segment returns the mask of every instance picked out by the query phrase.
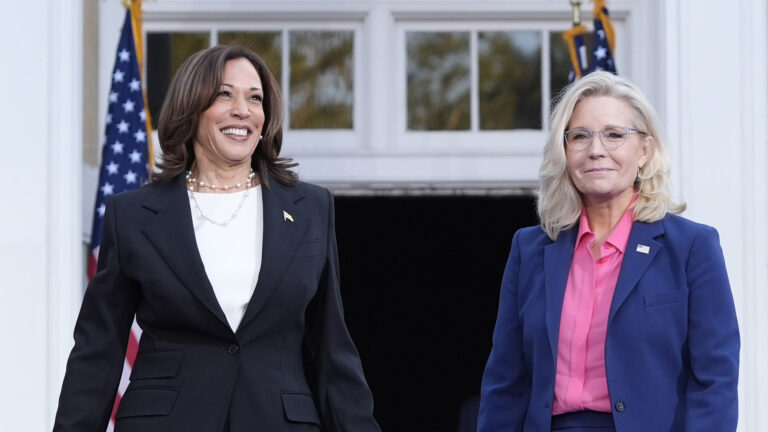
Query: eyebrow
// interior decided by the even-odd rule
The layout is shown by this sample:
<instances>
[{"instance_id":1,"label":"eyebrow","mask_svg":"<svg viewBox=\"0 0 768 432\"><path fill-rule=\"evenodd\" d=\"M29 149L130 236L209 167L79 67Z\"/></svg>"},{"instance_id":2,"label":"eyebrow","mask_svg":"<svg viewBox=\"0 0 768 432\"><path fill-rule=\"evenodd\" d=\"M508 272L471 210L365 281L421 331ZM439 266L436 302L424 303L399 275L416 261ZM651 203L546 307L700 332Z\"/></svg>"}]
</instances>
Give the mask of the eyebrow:
<instances>
[{"instance_id":1,"label":"eyebrow","mask_svg":"<svg viewBox=\"0 0 768 432\"><path fill-rule=\"evenodd\" d=\"M226 86L232 88L236 87L235 86L231 84L227 83L222 83L222 86ZM251 87L250 89L251 91L262 90L261 88L255 87Z\"/></svg>"}]
</instances>

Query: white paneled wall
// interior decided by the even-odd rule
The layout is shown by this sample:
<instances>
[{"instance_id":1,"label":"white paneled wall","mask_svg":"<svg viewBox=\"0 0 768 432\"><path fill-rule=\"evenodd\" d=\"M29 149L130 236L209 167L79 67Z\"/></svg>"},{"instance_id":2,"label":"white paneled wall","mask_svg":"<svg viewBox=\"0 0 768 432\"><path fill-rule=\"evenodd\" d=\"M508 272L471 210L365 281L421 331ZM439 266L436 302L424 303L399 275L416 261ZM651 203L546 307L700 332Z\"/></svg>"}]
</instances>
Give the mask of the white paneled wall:
<instances>
[{"instance_id":1,"label":"white paneled wall","mask_svg":"<svg viewBox=\"0 0 768 432\"><path fill-rule=\"evenodd\" d=\"M82 10L80 2L63 2L56 0L29 0L3 3L3 24L0 28L0 46L5 60L0 77L0 94L4 95L0 109L0 122L3 132L1 143L3 162L0 178L4 193L0 222L0 274L3 299L0 303L0 329L3 350L0 363L0 431L40 431L49 430L68 351L71 345L73 314L77 311L81 284L80 215L81 115Z\"/></svg>"},{"instance_id":2,"label":"white paneled wall","mask_svg":"<svg viewBox=\"0 0 768 432\"><path fill-rule=\"evenodd\" d=\"M768 73L766 58L768 54L767 11L765 1L742 0L730 2L683 0L664 3L659 15L664 18L664 51L666 123L673 149L673 166L681 196L688 204L687 217L715 226L719 230L736 302L742 337L740 388L740 431L768 431L768 399L764 390L768 385L768 373L765 366L768 355L768 315L764 312L768 306L768 257L766 221L768 214L768 179L765 172L768 167Z\"/></svg>"}]
</instances>

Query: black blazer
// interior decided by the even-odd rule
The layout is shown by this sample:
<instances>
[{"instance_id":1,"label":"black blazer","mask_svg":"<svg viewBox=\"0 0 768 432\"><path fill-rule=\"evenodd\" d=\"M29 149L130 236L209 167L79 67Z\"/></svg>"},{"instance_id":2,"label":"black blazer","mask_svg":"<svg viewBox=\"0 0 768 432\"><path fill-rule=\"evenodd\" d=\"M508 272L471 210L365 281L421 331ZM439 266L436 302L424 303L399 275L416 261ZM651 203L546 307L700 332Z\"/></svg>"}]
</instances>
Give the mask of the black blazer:
<instances>
[{"instance_id":1,"label":"black blazer","mask_svg":"<svg viewBox=\"0 0 768 432\"><path fill-rule=\"evenodd\" d=\"M103 432L107 426L121 374L129 331L135 314L143 332L131 378L116 415L116 432L222 431L228 418L231 431L380 431L372 415L373 403L356 350L345 325L340 292L332 194L323 188L303 183L288 188L271 178L270 188L263 187L263 256L258 282L239 328L233 333L214 295L197 248L183 174L170 181L151 185L115 196L107 205L97 274L87 288L74 333L75 342L67 366L54 427L57 432Z\"/></svg>"}]
</instances>

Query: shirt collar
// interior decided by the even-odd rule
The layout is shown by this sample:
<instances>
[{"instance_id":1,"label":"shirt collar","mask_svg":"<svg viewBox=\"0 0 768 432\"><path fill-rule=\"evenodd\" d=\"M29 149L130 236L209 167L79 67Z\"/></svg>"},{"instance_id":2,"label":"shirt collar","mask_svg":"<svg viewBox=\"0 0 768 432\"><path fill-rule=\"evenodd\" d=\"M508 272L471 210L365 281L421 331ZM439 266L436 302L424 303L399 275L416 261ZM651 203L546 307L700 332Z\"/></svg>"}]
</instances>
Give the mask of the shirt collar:
<instances>
[{"instance_id":1,"label":"shirt collar","mask_svg":"<svg viewBox=\"0 0 768 432\"><path fill-rule=\"evenodd\" d=\"M633 223L633 218L634 204L637 198L637 194L634 194L630 204L615 227L606 239L606 243L610 244L624 254ZM594 234L590 229L585 208L583 205L580 217L579 230L578 229L576 244L580 244L585 238L593 238Z\"/></svg>"}]
</instances>

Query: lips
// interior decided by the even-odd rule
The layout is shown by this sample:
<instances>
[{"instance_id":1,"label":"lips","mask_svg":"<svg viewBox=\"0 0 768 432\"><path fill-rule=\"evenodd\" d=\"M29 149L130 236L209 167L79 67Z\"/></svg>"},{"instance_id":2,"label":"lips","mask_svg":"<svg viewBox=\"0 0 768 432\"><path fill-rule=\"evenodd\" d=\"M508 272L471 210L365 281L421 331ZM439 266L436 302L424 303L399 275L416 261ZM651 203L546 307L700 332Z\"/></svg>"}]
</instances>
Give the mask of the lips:
<instances>
[{"instance_id":1,"label":"lips","mask_svg":"<svg viewBox=\"0 0 768 432\"><path fill-rule=\"evenodd\" d=\"M590 169L585 170L586 173L599 172L608 172L613 170L609 168L592 168Z\"/></svg>"}]
</instances>

